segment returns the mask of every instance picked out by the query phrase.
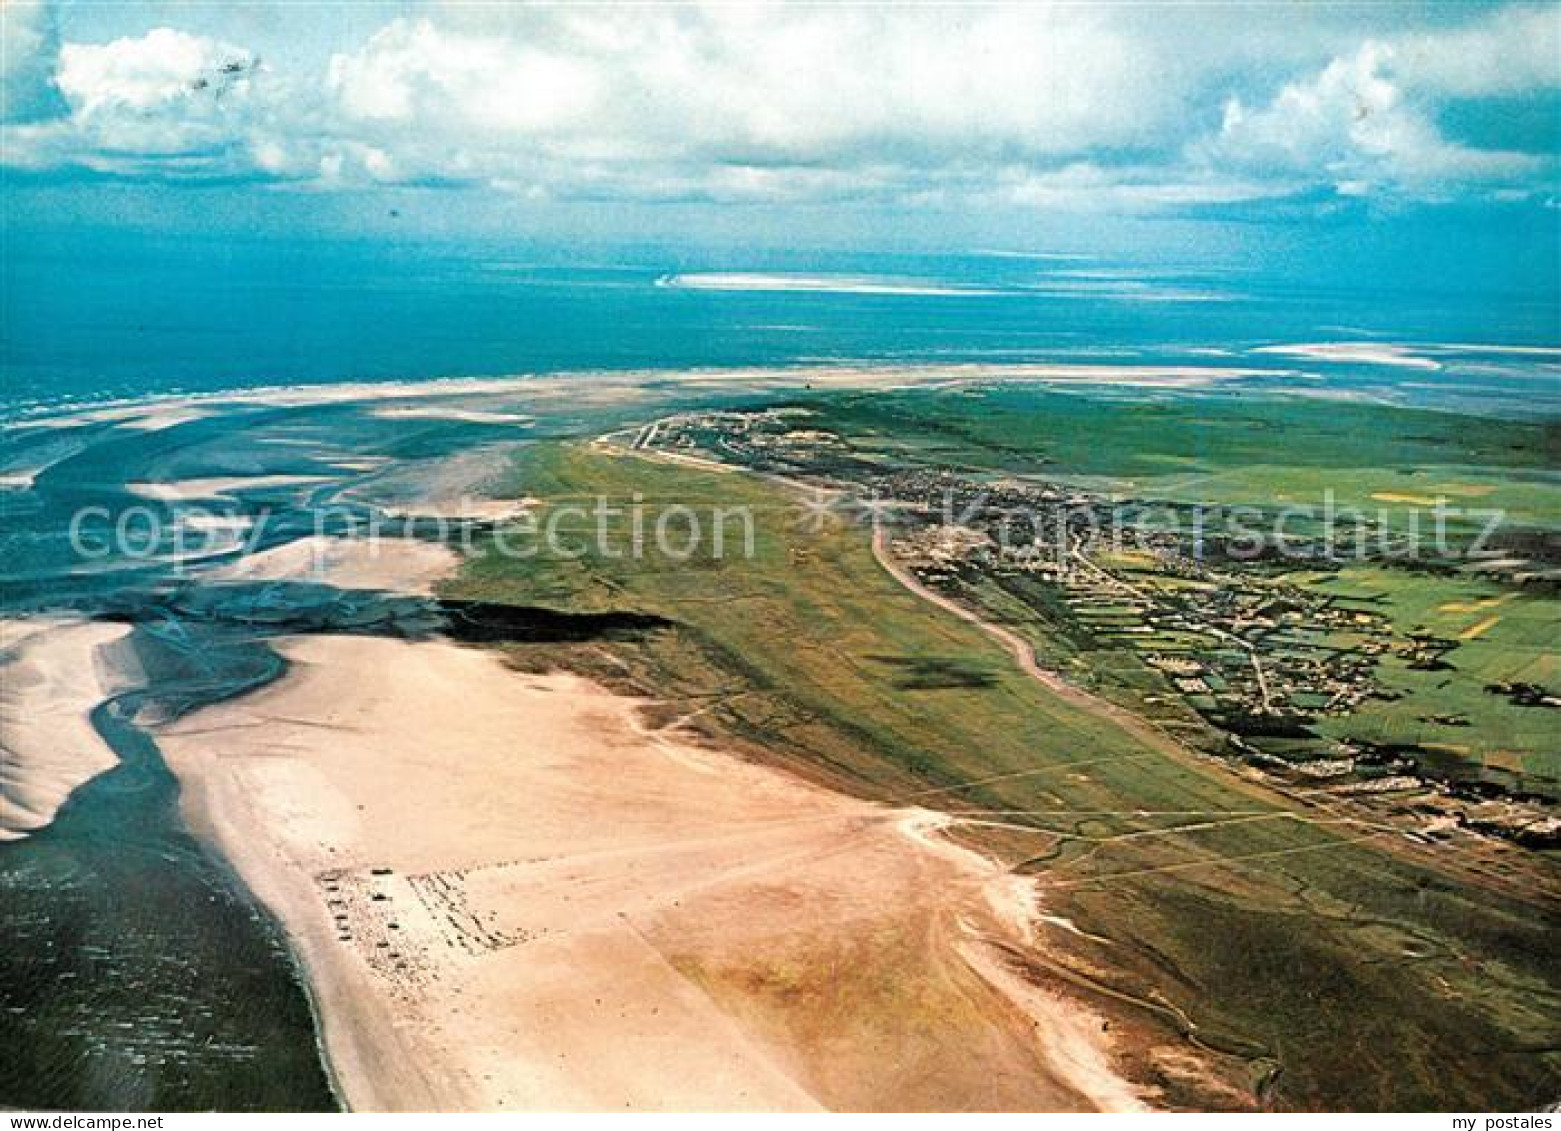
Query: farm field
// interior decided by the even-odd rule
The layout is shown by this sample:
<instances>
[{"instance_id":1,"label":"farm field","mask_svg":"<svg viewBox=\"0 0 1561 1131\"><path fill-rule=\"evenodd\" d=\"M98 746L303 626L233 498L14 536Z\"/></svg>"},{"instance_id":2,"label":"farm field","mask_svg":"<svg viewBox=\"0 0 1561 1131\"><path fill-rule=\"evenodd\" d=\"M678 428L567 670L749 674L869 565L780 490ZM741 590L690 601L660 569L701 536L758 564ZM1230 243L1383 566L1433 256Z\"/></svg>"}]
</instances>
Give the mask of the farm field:
<instances>
[{"instance_id":1,"label":"farm field","mask_svg":"<svg viewBox=\"0 0 1561 1131\"><path fill-rule=\"evenodd\" d=\"M1323 724L1329 734L1381 743L1409 743L1446 754L1449 764L1468 761L1512 776L1534 791L1554 795L1561 780L1561 752L1553 709L1524 704L1493 688L1512 685L1556 686L1559 674L1554 638L1558 607L1555 598L1513 590L1466 576L1431 577L1360 566L1314 583L1321 591L1375 601L1397 625L1458 642L1448 670L1419 670L1394 657L1385 658L1379 677L1398 699L1369 701L1348 717Z\"/></svg>"},{"instance_id":2,"label":"farm field","mask_svg":"<svg viewBox=\"0 0 1561 1131\"><path fill-rule=\"evenodd\" d=\"M862 449L895 461L912 460L996 474L1037 475L1079 482L1120 496L1212 504L1322 507L1329 492L1337 508L1355 508L1401 526L1441 498L1449 509L1467 510L1462 526L1482 526L1485 512L1500 508L1513 527L1561 527L1561 475L1555 468L1561 437L1549 420L1515 420L1341 399L1220 391L1081 388L1006 383L833 398L818 406L815 425L849 435Z\"/></svg>"},{"instance_id":3,"label":"farm field","mask_svg":"<svg viewBox=\"0 0 1561 1131\"><path fill-rule=\"evenodd\" d=\"M1229 564L1255 595L1291 593L1369 618L1366 627L1308 618L1265 632L1262 644L1283 664L1304 667L1327 653L1354 653L1368 662L1373 691L1336 710L1325 681L1300 688L1283 706L1307 717L1308 735L1259 733L1253 743L1265 751L1329 758L1336 743L1410 757L1433 777L1557 797L1554 625L1561 621L1561 478L1554 469L1558 433L1553 422L1239 391L1151 393L1136 401L1107 388L1061 390L1041 385L980 385L969 389L922 389L829 398L806 405L808 426L844 438L844 451L888 467L950 468L975 487L1074 488L1090 492L1097 515L1116 505L1145 531L1184 543L1271 528L1333 559L1322 567L1269 553L1261 561ZM1217 716L1226 681L1246 660L1207 635L1147 621L1128 591L1192 610L1215 587L1141 548L1100 545L1090 557L1116 580L1109 593L1066 597L1052 582L1010 568L963 570L946 583L1017 630L1058 670L1199 743L1211 737L1189 710ZM1222 648L1228 654L1179 687L1155 670Z\"/></svg>"}]
</instances>

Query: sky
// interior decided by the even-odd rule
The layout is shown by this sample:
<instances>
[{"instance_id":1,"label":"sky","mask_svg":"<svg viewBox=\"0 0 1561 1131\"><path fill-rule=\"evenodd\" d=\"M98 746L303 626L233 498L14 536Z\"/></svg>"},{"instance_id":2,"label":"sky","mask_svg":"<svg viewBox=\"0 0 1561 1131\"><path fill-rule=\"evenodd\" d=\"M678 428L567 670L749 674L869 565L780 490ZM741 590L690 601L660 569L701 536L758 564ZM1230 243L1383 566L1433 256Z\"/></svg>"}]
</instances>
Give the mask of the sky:
<instances>
[{"instance_id":1,"label":"sky","mask_svg":"<svg viewBox=\"0 0 1561 1131\"><path fill-rule=\"evenodd\" d=\"M113 227L216 235L394 233L433 240L520 231L576 238L786 244L1052 247L1155 242L1171 248L1386 244L1399 256L1422 241L1478 244L1488 260L1514 256L1553 278L1561 191L1561 5L1526 3L1230 3L534 5L496 3L2 2L0 149L8 230Z\"/></svg>"}]
</instances>

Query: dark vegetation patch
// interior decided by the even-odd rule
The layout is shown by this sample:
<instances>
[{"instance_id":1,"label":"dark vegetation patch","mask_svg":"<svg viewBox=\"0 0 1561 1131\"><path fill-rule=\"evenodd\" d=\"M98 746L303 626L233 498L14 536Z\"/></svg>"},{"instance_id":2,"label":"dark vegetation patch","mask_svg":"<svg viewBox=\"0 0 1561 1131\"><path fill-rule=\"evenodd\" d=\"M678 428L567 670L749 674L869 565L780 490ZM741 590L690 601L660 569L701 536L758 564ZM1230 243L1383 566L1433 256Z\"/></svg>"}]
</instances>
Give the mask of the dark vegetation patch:
<instances>
[{"instance_id":1,"label":"dark vegetation patch","mask_svg":"<svg viewBox=\"0 0 1561 1131\"><path fill-rule=\"evenodd\" d=\"M949 657L872 654L868 658L892 668L898 673L894 680L894 686L903 690L936 690L957 688L970 689L992 687L996 681L989 666L972 662L965 658Z\"/></svg>"},{"instance_id":2,"label":"dark vegetation patch","mask_svg":"<svg viewBox=\"0 0 1561 1131\"><path fill-rule=\"evenodd\" d=\"M630 611L568 612L543 607L470 600L444 600L438 605L448 618L444 628L446 634L457 640L476 643L509 642L574 643L593 641L634 639L647 633L670 628L674 622L661 616Z\"/></svg>"}]
</instances>

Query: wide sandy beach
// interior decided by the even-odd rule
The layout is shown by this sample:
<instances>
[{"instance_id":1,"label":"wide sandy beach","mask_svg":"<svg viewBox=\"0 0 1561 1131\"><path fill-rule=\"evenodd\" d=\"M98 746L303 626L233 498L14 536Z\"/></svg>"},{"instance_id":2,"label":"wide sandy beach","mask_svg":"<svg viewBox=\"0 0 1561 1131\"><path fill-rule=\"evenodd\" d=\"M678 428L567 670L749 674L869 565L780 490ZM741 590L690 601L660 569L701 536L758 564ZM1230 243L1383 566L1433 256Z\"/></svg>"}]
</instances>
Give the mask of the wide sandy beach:
<instances>
[{"instance_id":1,"label":"wide sandy beach","mask_svg":"<svg viewBox=\"0 0 1561 1131\"><path fill-rule=\"evenodd\" d=\"M319 1006L329 1058L347 1102L356 1109L1125 1108L1138 1100L1115 1072L1101 1019L1009 976L997 945L1023 941L1035 894L982 858L947 843L935 812L885 808L839 796L643 723L642 705L568 674L520 674L494 652L450 644L336 636L280 640L292 671L260 692L192 714L158 734L193 827L216 842L295 939Z\"/></svg>"}]
</instances>

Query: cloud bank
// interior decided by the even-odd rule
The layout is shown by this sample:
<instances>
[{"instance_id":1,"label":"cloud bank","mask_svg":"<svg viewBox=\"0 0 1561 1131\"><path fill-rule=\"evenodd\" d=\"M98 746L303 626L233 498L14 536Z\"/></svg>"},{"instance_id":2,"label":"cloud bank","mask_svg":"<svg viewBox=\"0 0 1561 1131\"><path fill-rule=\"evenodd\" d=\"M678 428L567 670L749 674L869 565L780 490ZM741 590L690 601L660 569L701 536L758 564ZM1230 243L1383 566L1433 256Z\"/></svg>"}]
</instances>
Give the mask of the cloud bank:
<instances>
[{"instance_id":1,"label":"cloud bank","mask_svg":"<svg viewBox=\"0 0 1561 1131\"><path fill-rule=\"evenodd\" d=\"M1427 26L1364 28L1329 12L1313 26L1289 9L1277 15L1119 6L863 7L435 7L390 19L358 41L332 44L322 61L252 47L237 19L220 35L157 26L99 41L77 41L46 4L11 0L2 10L0 160L32 174L198 181L257 180L316 190L382 185L479 185L539 199L824 201L846 199L1150 212L1322 194L1440 200L1456 194L1553 194L1557 165L1554 138L1467 139L1445 125L1450 110L1496 119L1517 99L1554 116L1561 87L1561 9L1554 5L1468 8Z\"/></svg>"}]
</instances>

